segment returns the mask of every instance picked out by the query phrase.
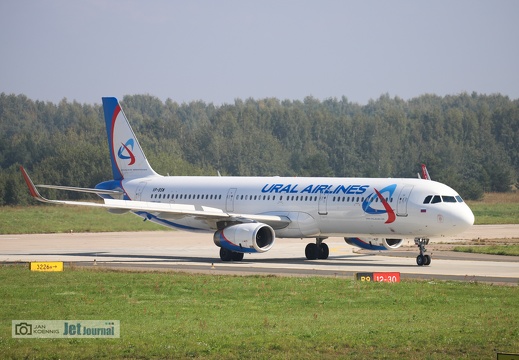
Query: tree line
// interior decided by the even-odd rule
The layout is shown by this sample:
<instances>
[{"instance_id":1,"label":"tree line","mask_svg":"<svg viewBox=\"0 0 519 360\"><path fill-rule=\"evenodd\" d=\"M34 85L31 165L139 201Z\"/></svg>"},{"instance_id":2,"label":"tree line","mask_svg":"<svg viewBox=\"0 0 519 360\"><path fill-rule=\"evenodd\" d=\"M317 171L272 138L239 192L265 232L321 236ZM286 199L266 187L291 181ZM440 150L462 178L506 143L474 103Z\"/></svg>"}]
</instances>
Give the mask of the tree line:
<instances>
[{"instance_id":1,"label":"tree line","mask_svg":"<svg viewBox=\"0 0 519 360\"><path fill-rule=\"evenodd\" d=\"M321 100L310 97L301 100L280 100L275 98L235 100L234 104L215 105L201 101L180 104L170 99L164 101L149 95L124 96L121 104L153 168L162 175L208 175L263 176L416 177L421 163L426 163L432 178L455 188L465 199L478 199L487 191L508 192L517 185L519 173L519 101L497 94L462 93L450 96L424 95L408 100L383 95L365 105L350 102L346 97ZM112 177L102 107L64 99L57 104L31 100L25 96L1 93L0 98L0 205L32 204L19 170L20 165L25 166L37 183L90 187ZM60 197L78 199L85 195L77 193L61 193ZM49 196L56 196L51 190Z\"/></svg>"}]
</instances>

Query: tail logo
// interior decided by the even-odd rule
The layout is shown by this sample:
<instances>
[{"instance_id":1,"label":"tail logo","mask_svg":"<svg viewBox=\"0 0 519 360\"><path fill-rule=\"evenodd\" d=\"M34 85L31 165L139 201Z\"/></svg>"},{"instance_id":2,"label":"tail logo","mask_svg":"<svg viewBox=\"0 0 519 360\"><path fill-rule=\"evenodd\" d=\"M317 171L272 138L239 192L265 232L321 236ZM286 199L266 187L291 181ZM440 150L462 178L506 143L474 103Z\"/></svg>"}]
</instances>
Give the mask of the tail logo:
<instances>
[{"instance_id":1,"label":"tail logo","mask_svg":"<svg viewBox=\"0 0 519 360\"><path fill-rule=\"evenodd\" d=\"M126 160L130 160L128 164L129 165L133 165L135 162L135 157L133 153L134 145L134 139L130 138L130 140L129 138L125 144L122 144L121 142L121 146L118 151L118 157L121 159Z\"/></svg>"},{"instance_id":2,"label":"tail logo","mask_svg":"<svg viewBox=\"0 0 519 360\"><path fill-rule=\"evenodd\" d=\"M374 189L374 192L367 196L362 205L363 210L368 214L375 215L387 213L388 217L385 223L388 224L393 222L397 219L394 211L391 207L386 199L392 197L394 192L396 188L396 184L392 184L380 190ZM372 207L372 203L378 198L377 203L379 200L384 209L376 209ZM388 193L388 197L384 198L383 193Z\"/></svg>"}]
</instances>

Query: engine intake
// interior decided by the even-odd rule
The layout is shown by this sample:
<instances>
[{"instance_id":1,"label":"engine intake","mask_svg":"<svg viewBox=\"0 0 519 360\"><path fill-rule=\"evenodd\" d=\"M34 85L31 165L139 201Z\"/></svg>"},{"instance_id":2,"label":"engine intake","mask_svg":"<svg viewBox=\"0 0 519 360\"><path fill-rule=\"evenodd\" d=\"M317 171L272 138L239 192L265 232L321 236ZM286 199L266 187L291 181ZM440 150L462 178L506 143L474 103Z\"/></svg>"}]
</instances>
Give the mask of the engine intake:
<instances>
[{"instance_id":1,"label":"engine intake","mask_svg":"<svg viewBox=\"0 0 519 360\"><path fill-rule=\"evenodd\" d=\"M246 253L265 252L271 249L275 240L275 232L270 226L262 223L242 223L244 224L233 225L215 232L213 239L215 244L220 247L236 252Z\"/></svg>"}]
</instances>

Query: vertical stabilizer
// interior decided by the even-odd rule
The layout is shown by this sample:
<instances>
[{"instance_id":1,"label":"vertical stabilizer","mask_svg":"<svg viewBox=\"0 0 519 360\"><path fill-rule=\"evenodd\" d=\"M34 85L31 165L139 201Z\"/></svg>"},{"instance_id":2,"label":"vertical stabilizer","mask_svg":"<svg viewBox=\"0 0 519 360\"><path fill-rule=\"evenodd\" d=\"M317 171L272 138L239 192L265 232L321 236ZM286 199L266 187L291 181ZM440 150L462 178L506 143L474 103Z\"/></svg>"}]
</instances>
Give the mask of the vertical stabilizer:
<instances>
[{"instance_id":1,"label":"vertical stabilizer","mask_svg":"<svg viewBox=\"0 0 519 360\"><path fill-rule=\"evenodd\" d=\"M157 175L148 162L126 117L117 99L113 97L102 97L107 134L108 138L108 143L114 180L118 180L136 178Z\"/></svg>"}]
</instances>

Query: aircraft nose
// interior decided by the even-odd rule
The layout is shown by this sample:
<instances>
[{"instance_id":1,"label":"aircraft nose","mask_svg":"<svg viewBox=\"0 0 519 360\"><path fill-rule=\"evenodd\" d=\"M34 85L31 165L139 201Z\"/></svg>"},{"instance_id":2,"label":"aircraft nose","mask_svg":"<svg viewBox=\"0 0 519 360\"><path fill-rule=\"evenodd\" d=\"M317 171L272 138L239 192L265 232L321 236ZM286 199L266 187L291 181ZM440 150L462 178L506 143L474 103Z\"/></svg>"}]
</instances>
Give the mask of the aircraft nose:
<instances>
[{"instance_id":1,"label":"aircraft nose","mask_svg":"<svg viewBox=\"0 0 519 360\"><path fill-rule=\"evenodd\" d=\"M456 221L459 227L459 228L464 230L469 228L474 224L475 218L473 213L469 207L465 204L464 209L463 209L457 214Z\"/></svg>"}]
</instances>

